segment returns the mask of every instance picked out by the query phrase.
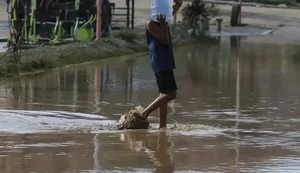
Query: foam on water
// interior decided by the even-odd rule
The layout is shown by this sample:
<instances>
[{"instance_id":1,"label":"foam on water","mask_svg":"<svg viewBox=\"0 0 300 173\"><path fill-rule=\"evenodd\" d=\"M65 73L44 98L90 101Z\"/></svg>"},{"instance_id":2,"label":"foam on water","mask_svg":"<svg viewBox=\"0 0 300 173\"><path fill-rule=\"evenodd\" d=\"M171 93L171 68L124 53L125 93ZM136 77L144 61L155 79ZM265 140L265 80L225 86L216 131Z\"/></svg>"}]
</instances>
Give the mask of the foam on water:
<instances>
[{"instance_id":1,"label":"foam on water","mask_svg":"<svg viewBox=\"0 0 300 173\"><path fill-rule=\"evenodd\" d=\"M42 111L38 111L20 110L0 110L1 113L9 113L18 114L34 116L45 116L49 115L49 116L66 117L72 117L77 116L75 117L92 118L103 119L107 119L107 117L99 115L94 114L90 114L74 112L58 111L46 111L48 110Z\"/></svg>"},{"instance_id":2,"label":"foam on water","mask_svg":"<svg viewBox=\"0 0 300 173\"><path fill-rule=\"evenodd\" d=\"M0 132L5 133L47 133L60 132L83 133L122 133L122 131L116 129L117 120L110 120L104 116L93 114L80 113L61 111L42 111L8 110L0 110L1 115L0 116ZM249 135L254 136L257 138L263 135L282 135L282 133L269 131L251 130L247 130L232 128L223 128L200 124L167 124L167 132L171 135L185 135L203 137L213 137L221 135L224 135L229 137L237 133L241 135ZM160 131L158 123L152 123L147 131L151 133L156 133ZM143 131L141 130L133 130L136 131ZM260 140L258 141L265 142Z\"/></svg>"},{"instance_id":3,"label":"foam on water","mask_svg":"<svg viewBox=\"0 0 300 173\"><path fill-rule=\"evenodd\" d=\"M218 127L209 126L198 124L188 124L190 125L182 124L168 124L167 127L167 132L171 135L185 135L190 136L207 137L211 137L224 134L221 132L225 132L226 130L227 129L216 128ZM121 130L105 129L104 127L104 129L92 131L89 132L94 133L121 133L125 131L127 132L132 131L139 132L144 131L146 130ZM147 130L146 131L150 133L157 133L160 131L159 126L159 124L154 123L156 124L151 124L151 127Z\"/></svg>"},{"instance_id":4,"label":"foam on water","mask_svg":"<svg viewBox=\"0 0 300 173\"><path fill-rule=\"evenodd\" d=\"M224 129L216 127L200 124L167 124L168 132L174 135L174 134L183 135L190 135L195 136L210 137L220 135L228 129ZM151 132L155 132L159 131L159 124L151 124L151 128L150 130Z\"/></svg>"},{"instance_id":5,"label":"foam on water","mask_svg":"<svg viewBox=\"0 0 300 173\"><path fill-rule=\"evenodd\" d=\"M120 171L122 170L100 170L102 171L98 170L88 170L82 172L86 173L114 173L134 173L132 172L137 173L135 172L142 173L151 173L155 170L149 169L135 169L131 171L128 170L124 171L126 170ZM195 171L189 170L185 170L183 171L174 171L174 173L208 173L206 172L213 173L219 173L221 172L213 171Z\"/></svg>"},{"instance_id":6,"label":"foam on water","mask_svg":"<svg viewBox=\"0 0 300 173\"><path fill-rule=\"evenodd\" d=\"M22 144L14 145L14 148L30 148L35 147L39 148L50 147L63 147L73 145L82 145L82 144L71 142L66 142L64 143L45 143L29 144Z\"/></svg>"},{"instance_id":7,"label":"foam on water","mask_svg":"<svg viewBox=\"0 0 300 173\"><path fill-rule=\"evenodd\" d=\"M300 166L299 168L300 163L300 159L299 158L291 157L282 157L273 159L260 163L258 163L257 166L251 169L244 169L245 171L250 172L264 172L281 173L292 173L299 172L300 170Z\"/></svg>"},{"instance_id":8,"label":"foam on water","mask_svg":"<svg viewBox=\"0 0 300 173\"><path fill-rule=\"evenodd\" d=\"M106 117L98 115L79 113L66 112L56 111L34 111L12 110L0 110L1 114L0 123L1 124L0 131L4 132L25 133L31 133L43 131L43 132L62 131L79 131L83 132L85 131L96 130L104 126L109 126L109 124L115 124L116 121L109 120L108 121Z\"/></svg>"},{"instance_id":9,"label":"foam on water","mask_svg":"<svg viewBox=\"0 0 300 173\"><path fill-rule=\"evenodd\" d=\"M61 111L41 111L19 110L0 110L1 115L0 116L0 132L15 133L47 133L69 131L69 132L92 133L116 133L121 131L114 129L117 121L113 120L109 120L104 116L92 114L80 113ZM225 129L218 128L216 127L198 124L168 124L168 132L175 134L187 135L204 136L214 136L224 131ZM159 124L151 124L151 128L147 131L152 132L159 132Z\"/></svg>"},{"instance_id":10,"label":"foam on water","mask_svg":"<svg viewBox=\"0 0 300 173\"><path fill-rule=\"evenodd\" d=\"M81 172L85 173L137 173L135 172L142 173L151 173L154 171L151 169L135 169L130 171L128 170L124 171L126 170L87 170Z\"/></svg>"}]
</instances>

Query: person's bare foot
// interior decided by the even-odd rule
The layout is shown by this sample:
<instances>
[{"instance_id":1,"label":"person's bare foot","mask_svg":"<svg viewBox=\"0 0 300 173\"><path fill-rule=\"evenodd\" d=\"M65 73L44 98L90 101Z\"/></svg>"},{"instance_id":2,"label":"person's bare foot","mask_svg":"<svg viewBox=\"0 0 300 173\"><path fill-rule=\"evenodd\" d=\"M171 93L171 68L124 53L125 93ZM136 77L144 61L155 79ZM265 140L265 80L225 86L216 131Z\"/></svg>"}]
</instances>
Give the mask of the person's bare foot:
<instances>
[{"instance_id":1,"label":"person's bare foot","mask_svg":"<svg viewBox=\"0 0 300 173\"><path fill-rule=\"evenodd\" d=\"M143 118L147 120L149 114L145 111L143 111L141 115Z\"/></svg>"},{"instance_id":2,"label":"person's bare foot","mask_svg":"<svg viewBox=\"0 0 300 173\"><path fill-rule=\"evenodd\" d=\"M140 116L144 119L147 120L148 116L144 113Z\"/></svg>"}]
</instances>

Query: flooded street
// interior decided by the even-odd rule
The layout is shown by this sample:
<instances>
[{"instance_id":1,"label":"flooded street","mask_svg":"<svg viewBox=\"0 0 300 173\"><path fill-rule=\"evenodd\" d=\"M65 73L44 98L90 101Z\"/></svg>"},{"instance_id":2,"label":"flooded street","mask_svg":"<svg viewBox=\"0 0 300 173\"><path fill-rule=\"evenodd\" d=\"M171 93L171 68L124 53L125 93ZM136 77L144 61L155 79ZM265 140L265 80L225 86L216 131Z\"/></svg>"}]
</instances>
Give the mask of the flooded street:
<instances>
[{"instance_id":1,"label":"flooded street","mask_svg":"<svg viewBox=\"0 0 300 173\"><path fill-rule=\"evenodd\" d=\"M20 172L24 173L45 172L51 173L68 172L100 173L105 172L157 172L161 173L182 172L273 172L300 172L300 97L299 93L300 83L300 74L299 45L277 44L264 43L265 37L240 38L236 37L224 37L218 44L201 44L175 49L177 68L175 74L179 89L177 99L169 104L169 126L175 123L192 125L190 129L179 128L174 130L170 129L165 132L160 132L156 129L158 121L156 112L149 116L149 120L153 128L147 131L113 131L108 128L111 124L115 124L121 114L127 111L133 106L140 104L145 107L158 95L155 79L149 66L149 59L147 55L136 58L131 57L117 58L95 63L90 63L38 74L28 75L0 83L0 106L1 110L0 127L0 172L15 173Z\"/></svg>"}]
</instances>

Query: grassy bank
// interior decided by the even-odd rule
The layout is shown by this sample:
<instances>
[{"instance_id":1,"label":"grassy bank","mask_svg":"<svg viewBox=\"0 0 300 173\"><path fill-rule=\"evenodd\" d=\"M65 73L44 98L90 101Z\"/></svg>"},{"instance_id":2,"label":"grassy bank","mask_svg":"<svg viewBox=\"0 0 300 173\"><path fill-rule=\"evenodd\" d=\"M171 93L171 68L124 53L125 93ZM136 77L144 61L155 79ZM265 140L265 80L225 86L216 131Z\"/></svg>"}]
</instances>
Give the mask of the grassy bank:
<instances>
[{"instance_id":1,"label":"grassy bank","mask_svg":"<svg viewBox=\"0 0 300 173\"><path fill-rule=\"evenodd\" d=\"M139 32L129 31L122 31L115 33L111 38L104 38L100 40L87 41L79 42L75 42L62 45L42 45L32 49L26 50L21 50L20 57L21 63L17 64L13 61L13 57L9 53L1 54L0 73L0 78L6 78L15 76L24 73L33 72L50 69L67 65L75 64L79 64L85 62L97 60L124 55L132 54L142 52L147 50L145 43Z\"/></svg>"},{"instance_id":2,"label":"grassy bank","mask_svg":"<svg viewBox=\"0 0 300 173\"><path fill-rule=\"evenodd\" d=\"M56 67L60 67L65 65L74 64L111 57L129 54L144 51L147 49L143 44L135 44L116 38L110 38L97 41L71 43L63 45L57 46L40 46L40 47L28 50L22 50L20 54L21 64L16 64L10 54L5 54L1 55L0 74L1 78L11 77L25 72L32 72L40 70L51 69Z\"/></svg>"},{"instance_id":3,"label":"grassy bank","mask_svg":"<svg viewBox=\"0 0 300 173\"><path fill-rule=\"evenodd\" d=\"M61 67L66 65L77 64L90 61L99 60L106 58L114 57L138 53L145 52L148 50L146 45L145 30L143 29L137 29L133 30L126 30L115 32L111 38L104 38L100 40L80 42L76 42L58 46L52 46L48 45L40 46L36 48L27 50L22 50L20 54L21 63L19 64L14 63L13 59L8 53L0 54L0 78L6 78L16 76L23 73L33 72ZM173 41L175 45L180 45L188 43L193 40L179 27L172 27Z\"/></svg>"}]
</instances>

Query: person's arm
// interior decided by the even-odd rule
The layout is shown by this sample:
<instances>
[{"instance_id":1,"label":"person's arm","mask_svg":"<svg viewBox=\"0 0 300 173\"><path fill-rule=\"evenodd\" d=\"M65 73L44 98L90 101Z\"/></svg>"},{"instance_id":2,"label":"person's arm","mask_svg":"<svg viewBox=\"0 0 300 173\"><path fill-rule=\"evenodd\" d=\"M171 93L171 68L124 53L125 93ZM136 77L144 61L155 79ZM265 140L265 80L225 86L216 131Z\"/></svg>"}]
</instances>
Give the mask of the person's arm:
<instances>
[{"instance_id":1,"label":"person's arm","mask_svg":"<svg viewBox=\"0 0 300 173\"><path fill-rule=\"evenodd\" d=\"M153 21L149 20L147 23L147 28L150 33L157 39L162 43L164 44L168 44L169 43L168 28L166 23L161 23L161 27L154 23Z\"/></svg>"},{"instance_id":2,"label":"person's arm","mask_svg":"<svg viewBox=\"0 0 300 173\"><path fill-rule=\"evenodd\" d=\"M173 15L175 15L182 5L183 1L181 0L174 0L175 5L174 3L173 8Z\"/></svg>"}]
</instances>

